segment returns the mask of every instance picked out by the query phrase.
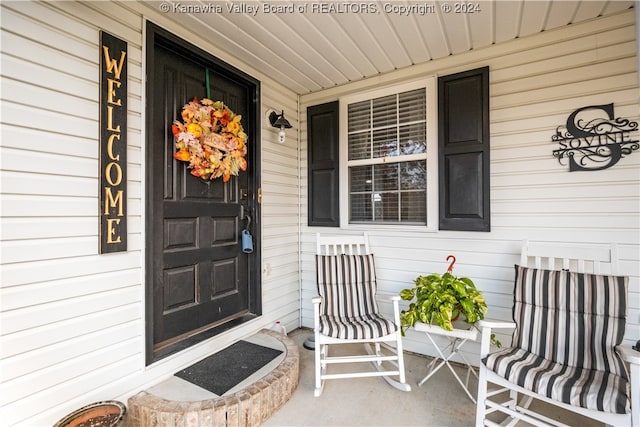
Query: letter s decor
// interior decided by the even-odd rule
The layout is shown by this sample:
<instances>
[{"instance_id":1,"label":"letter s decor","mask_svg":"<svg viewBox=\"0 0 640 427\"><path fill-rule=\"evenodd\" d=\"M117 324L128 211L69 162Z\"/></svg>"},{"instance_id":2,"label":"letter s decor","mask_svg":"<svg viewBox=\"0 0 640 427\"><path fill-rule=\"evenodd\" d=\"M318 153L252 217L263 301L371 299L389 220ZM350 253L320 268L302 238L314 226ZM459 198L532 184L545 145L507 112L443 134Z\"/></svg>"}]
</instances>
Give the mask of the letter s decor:
<instances>
[{"instance_id":1,"label":"letter s decor","mask_svg":"<svg viewBox=\"0 0 640 427\"><path fill-rule=\"evenodd\" d=\"M613 103L608 104L588 106L577 109L569 115L565 126L558 126L556 134L552 136L552 141L557 142L561 147L553 151L553 155L563 164L563 159L567 157L570 171L590 171L603 170L615 165L625 156L640 148L639 139L631 139L631 134L638 131L638 123L622 118L615 118ZM600 116L587 120L579 118L582 113L594 111L592 110L604 112Z\"/></svg>"}]
</instances>

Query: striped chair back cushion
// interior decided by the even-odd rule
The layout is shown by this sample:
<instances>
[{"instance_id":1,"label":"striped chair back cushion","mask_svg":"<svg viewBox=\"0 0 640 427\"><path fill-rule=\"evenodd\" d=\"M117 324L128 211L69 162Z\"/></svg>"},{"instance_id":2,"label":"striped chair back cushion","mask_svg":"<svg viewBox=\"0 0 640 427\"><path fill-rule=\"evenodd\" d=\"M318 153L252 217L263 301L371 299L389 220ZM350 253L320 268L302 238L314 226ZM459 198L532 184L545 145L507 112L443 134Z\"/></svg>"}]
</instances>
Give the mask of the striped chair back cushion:
<instances>
[{"instance_id":1,"label":"striped chair back cushion","mask_svg":"<svg viewBox=\"0 0 640 427\"><path fill-rule=\"evenodd\" d=\"M350 340L357 339L371 339L383 337L398 331L398 326L392 321L383 317L379 312L375 297L377 288L373 255L317 255L317 279L319 295L323 298L320 307L319 330L321 334L335 338Z\"/></svg>"},{"instance_id":2,"label":"striped chair back cushion","mask_svg":"<svg viewBox=\"0 0 640 427\"><path fill-rule=\"evenodd\" d=\"M373 254L361 255L317 255L317 281L319 294L323 299L321 306L321 315L350 318L359 317L378 312L378 307L375 299L376 289L376 281L374 259Z\"/></svg>"},{"instance_id":3,"label":"striped chair back cushion","mask_svg":"<svg viewBox=\"0 0 640 427\"><path fill-rule=\"evenodd\" d=\"M626 299L628 283L628 277L591 274L530 268L516 265L516 273L513 314L517 327L514 333L512 346L520 348L557 363L577 368L607 371L613 374L626 377L625 369L622 361L613 348L622 342L625 330L627 304Z\"/></svg>"}]
</instances>

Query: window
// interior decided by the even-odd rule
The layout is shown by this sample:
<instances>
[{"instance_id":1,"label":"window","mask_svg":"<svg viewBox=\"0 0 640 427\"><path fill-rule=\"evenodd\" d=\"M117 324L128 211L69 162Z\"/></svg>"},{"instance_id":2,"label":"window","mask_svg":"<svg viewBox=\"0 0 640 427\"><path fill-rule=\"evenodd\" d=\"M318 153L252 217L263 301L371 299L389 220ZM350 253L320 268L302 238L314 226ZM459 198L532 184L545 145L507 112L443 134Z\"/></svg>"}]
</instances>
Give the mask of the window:
<instances>
[{"instance_id":1,"label":"window","mask_svg":"<svg viewBox=\"0 0 640 427\"><path fill-rule=\"evenodd\" d=\"M427 184L432 180L435 184L437 169L435 120L435 81L431 79L347 98L340 101L341 115L343 149L346 153L341 158L346 159L343 166L343 206L349 206L346 212L348 224L362 223L422 225L432 225L435 221L430 212L437 212L437 188Z\"/></svg>"},{"instance_id":2,"label":"window","mask_svg":"<svg viewBox=\"0 0 640 427\"><path fill-rule=\"evenodd\" d=\"M346 96L339 99L339 157L332 157L333 163L316 167L328 176L327 168L335 179L324 180L331 183L318 190L310 178L310 192L331 192L333 204L336 199L335 191L339 188L339 221L330 222L332 227L342 224L425 226L427 230L490 231L490 194L489 67L482 67L474 70L387 87L368 92ZM339 164L339 180L335 173ZM315 146L314 151L327 148Z\"/></svg>"}]
</instances>

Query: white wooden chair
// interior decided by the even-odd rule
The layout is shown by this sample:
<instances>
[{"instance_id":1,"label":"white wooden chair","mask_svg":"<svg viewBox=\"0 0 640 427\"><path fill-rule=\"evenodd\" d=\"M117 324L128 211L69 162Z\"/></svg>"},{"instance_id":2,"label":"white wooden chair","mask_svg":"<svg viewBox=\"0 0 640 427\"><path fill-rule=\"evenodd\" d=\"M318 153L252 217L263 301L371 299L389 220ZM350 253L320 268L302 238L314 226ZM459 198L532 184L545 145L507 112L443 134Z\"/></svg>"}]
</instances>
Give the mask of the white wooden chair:
<instances>
[{"instance_id":1,"label":"white wooden chair","mask_svg":"<svg viewBox=\"0 0 640 427\"><path fill-rule=\"evenodd\" d=\"M482 332L481 351L476 420L476 426L514 425L520 420L539 426L565 425L530 409L531 399L537 399L610 425L621 426L640 426L640 353L621 345L626 321L628 277L617 276L617 255L615 245L603 246L560 245L553 243L535 243L524 241L522 249L520 265L516 265L516 277L514 293L513 323L484 321L479 322ZM511 347L489 353L492 328L515 328ZM494 411L507 416L500 425L486 417ZM488 389L488 382L500 387ZM630 364L630 376L625 363Z\"/></svg>"},{"instance_id":2,"label":"white wooden chair","mask_svg":"<svg viewBox=\"0 0 640 427\"><path fill-rule=\"evenodd\" d=\"M315 346L315 396L321 396L325 380L336 379L381 376L391 385L403 391L410 391L410 387L405 380L403 354L399 315L399 296L391 297L393 305L394 317L393 321L384 318L379 312L376 300L376 281L374 259L369 249L367 233L363 235L317 236L317 253L316 258L318 291L320 296L313 298ZM352 356L329 356L329 348L339 344L360 343L364 344L364 351ZM329 373L327 369L331 364L355 364L341 366L346 367L359 366L358 370L349 372ZM363 371L362 367L364 363L374 365L367 371Z\"/></svg>"}]
</instances>

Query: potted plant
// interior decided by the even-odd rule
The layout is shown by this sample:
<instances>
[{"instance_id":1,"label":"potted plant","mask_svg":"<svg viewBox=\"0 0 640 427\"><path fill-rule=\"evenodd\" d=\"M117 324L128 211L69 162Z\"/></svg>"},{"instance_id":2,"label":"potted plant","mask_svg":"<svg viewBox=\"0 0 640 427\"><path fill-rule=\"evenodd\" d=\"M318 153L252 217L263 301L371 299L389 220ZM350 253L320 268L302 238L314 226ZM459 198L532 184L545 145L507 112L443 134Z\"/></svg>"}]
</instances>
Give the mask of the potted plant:
<instances>
[{"instance_id":1,"label":"potted plant","mask_svg":"<svg viewBox=\"0 0 640 427\"><path fill-rule=\"evenodd\" d=\"M113 427L123 424L126 413L126 408L124 404L118 401L111 400L109 401L96 402L85 406L77 410L66 416L55 424L54 427Z\"/></svg>"},{"instance_id":2,"label":"potted plant","mask_svg":"<svg viewBox=\"0 0 640 427\"><path fill-rule=\"evenodd\" d=\"M464 322L473 325L484 317L488 310L486 302L481 291L476 288L472 280L467 277L458 277L453 275L451 267L448 271L442 275L435 273L425 276L418 276L414 281L415 286L410 289L405 289L400 292L400 297L406 301L410 301L409 309L402 311L400 316L402 333L404 335L407 329L414 326L418 321L429 324L436 325L448 331L454 330L453 323L461 315ZM493 334L490 339L494 345L500 347L500 343Z\"/></svg>"}]
</instances>

